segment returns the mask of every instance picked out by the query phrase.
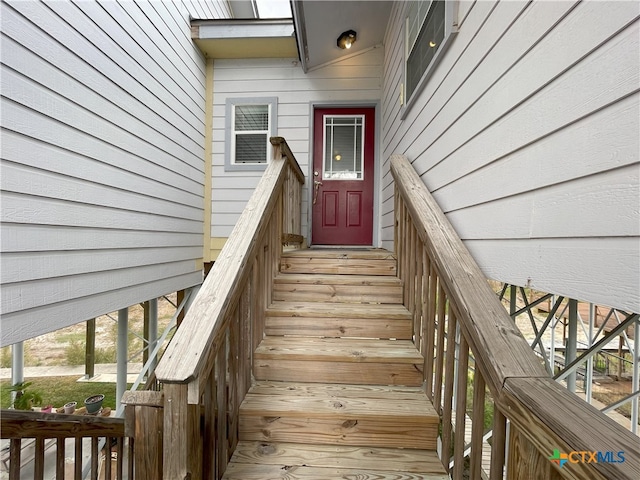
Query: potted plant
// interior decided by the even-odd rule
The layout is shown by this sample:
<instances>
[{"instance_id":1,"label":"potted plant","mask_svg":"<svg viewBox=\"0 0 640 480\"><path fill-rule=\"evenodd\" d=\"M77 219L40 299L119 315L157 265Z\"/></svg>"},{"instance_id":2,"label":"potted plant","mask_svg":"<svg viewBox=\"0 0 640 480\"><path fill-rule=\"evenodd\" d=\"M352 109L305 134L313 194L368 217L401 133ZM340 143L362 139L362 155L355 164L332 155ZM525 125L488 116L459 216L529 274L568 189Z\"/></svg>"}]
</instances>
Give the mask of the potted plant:
<instances>
[{"instance_id":1,"label":"potted plant","mask_svg":"<svg viewBox=\"0 0 640 480\"><path fill-rule=\"evenodd\" d=\"M76 401L66 403L63 407L65 415L66 414L72 414L76 411L75 410L77 403Z\"/></svg>"},{"instance_id":2,"label":"potted plant","mask_svg":"<svg viewBox=\"0 0 640 480\"><path fill-rule=\"evenodd\" d=\"M29 389L33 382L22 382L12 386L11 391L16 393L13 403L13 407L17 410L32 410L32 406L41 406L43 401L41 394L34 390Z\"/></svg>"},{"instance_id":3,"label":"potted plant","mask_svg":"<svg viewBox=\"0 0 640 480\"><path fill-rule=\"evenodd\" d=\"M99 394L97 395L93 395L85 399L84 403L88 414L95 414L99 412L102 406L104 398L104 394Z\"/></svg>"}]
</instances>

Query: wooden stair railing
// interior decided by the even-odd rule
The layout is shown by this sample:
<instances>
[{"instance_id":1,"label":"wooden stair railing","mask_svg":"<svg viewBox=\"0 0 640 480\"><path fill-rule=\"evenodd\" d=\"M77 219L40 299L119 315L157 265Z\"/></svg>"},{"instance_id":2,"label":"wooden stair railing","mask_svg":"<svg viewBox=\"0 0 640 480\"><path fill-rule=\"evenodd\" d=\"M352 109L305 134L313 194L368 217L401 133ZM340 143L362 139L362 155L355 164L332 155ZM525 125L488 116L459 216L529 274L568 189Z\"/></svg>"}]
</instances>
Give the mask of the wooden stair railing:
<instances>
[{"instance_id":1,"label":"wooden stair railing","mask_svg":"<svg viewBox=\"0 0 640 480\"><path fill-rule=\"evenodd\" d=\"M272 140L273 155L259 183L180 326L168 346L155 371L157 379L162 384L162 392L149 392L146 397L137 393L126 398L128 426L136 435L135 470L149 472L152 467L156 478L175 479L220 479L237 443L238 409L250 386L253 352L263 337L265 309L271 301L273 279L277 271L283 244L301 243L301 187L304 182L304 175L284 139L275 136Z\"/></svg>"},{"instance_id":2,"label":"wooden stair railing","mask_svg":"<svg viewBox=\"0 0 640 480\"><path fill-rule=\"evenodd\" d=\"M18 480L25 477L21 471L22 463L23 439L34 439L33 479L43 479L45 472L45 454L48 447L45 441L53 439L55 450L55 478L60 479L70 478L65 474L66 464L65 459L70 456L74 457L73 478L77 480L87 478L94 480L101 478L116 479L133 478L132 448L134 443L126 440L124 419L119 418L83 415L71 415L14 410L1 410L1 438L10 439L8 464L10 480ZM83 471L83 439L90 439L90 459L87 477ZM75 440L71 456L65 449L65 444L68 439ZM102 437L107 439L101 454L99 450L99 441ZM116 466L112 466L111 456L112 452L117 454ZM100 457L103 452L105 459L100 475Z\"/></svg>"},{"instance_id":3,"label":"wooden stair railing","mask_svg":"<svg viewBox=\"0 0 640 480\"><path fill-rule=\"evenodd\" d=\"M405 285L404 304L413 313L415 342L425 358L425 381L428 395L442 416L442 442L441 459L446 469L452 464L452 479L480 479L487 469L492 480L506 478L511 479L533 479L636 480L640 478L640 439L550 378L492 290L476 263L405 156L395 155L391 159L391 170L395 183L395 238L399 275ZM483 461L485 402L493 405L493 428L490 459ZM471 417L470 446L465 441L465 421ZM567 461L561 466L550 458L563 455ZM592 452L601 452L600 462L596 463ZM469 381L473 386L468 401ZM469 462L464 461L470 450Z\"/></svg>"}]
</instances>

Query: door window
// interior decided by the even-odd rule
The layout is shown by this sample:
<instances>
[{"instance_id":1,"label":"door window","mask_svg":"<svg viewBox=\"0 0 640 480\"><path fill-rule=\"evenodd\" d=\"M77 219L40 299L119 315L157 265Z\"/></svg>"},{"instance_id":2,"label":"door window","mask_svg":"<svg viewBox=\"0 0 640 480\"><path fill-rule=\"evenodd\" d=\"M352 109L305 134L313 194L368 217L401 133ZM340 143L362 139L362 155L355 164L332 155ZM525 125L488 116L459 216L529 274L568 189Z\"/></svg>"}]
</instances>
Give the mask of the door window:
<instances>
[{"instance_id":1,"label":"door window","mask_svg":"<svg viewBox=\"0 0 640 480\"><path fill-rule=\"evenodd\" d=\"M340 115L336 116L324 115L324 128L325 132L324 139L323 178L334 180L360 180L364 179L363 164L363 155L364 115L346 116Z\"/></svg>"}]
</instances>

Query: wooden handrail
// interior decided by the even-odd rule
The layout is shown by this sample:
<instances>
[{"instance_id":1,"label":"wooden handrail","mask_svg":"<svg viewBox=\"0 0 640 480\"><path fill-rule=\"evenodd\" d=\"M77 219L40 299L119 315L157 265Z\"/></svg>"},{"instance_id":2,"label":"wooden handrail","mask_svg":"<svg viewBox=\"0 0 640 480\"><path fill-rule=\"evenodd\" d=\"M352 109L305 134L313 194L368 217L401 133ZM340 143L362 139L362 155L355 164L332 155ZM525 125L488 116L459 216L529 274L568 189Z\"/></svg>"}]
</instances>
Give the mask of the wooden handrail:
<instances>
[{"instance_id":1,"label":"wooden handrail","mask_svg":"<svg viewBox=\"0 0 640 480\"><path fill-rule=\"evenodd\" d=\"M494 403L494 436L492 444L491 479L503 479L505 441L509 441L508 478L524 479L537 478L614 479L640 479L640 442L637 437L551 379L492 290L473 258L407 159L399 154L391 157L391 172L395 181L395 242L399 265L399 274L406 284L405 304L414 314L414 335L416 343L425 356L425 379L428 393L443 416L443 437L442 462L449 468L450 447L453 451L453 479L463 478L464 439L466 410L467 374L466 360L470 350L474 364L474 402L484 403L485 381ZM549 459L555 448L563 452L624 452L625 463L573 463L561 469L553 467ZM484 413L481 405L473 404L470 474L472 478L480 478ZM505 420L511 421L510 437L505 436ZM460 332L459 342L454 346L457 328ZM451 420L455 414L455 436ZM459 361L458 371L453 365Z\"/></svg>"},{"instance_id":2,"label":"wooden handrail","mask_svg":"<svg viewBox=\"0 0 640 480\"><path fill-rule=\"evenodd\" d=\"M272 281L278 270L283 243L302 243L301 226L301 191L304 175L283 137L273 137L273 155L262 177L175 335L169 344L155 371L157 380L162 384L162 397L154 397L153 401L132 397L127 399L127 410L143 408L145 413L136 417L147 424L162 425L162 440L147 441L145 452L139 444L146 441L144 435L136 436L136 465L148 464L158 457L158 445L162 445L161 464L155 471L166 479L204 478L221 478L237 442L238 433L239 407L251 384L253 352L264 335L264 312L271 299ZM161 398L162 408L152 404Z\"/></svg>"},{"instance_id":3,"label":"wooden handrail","mask_svg":"<svg viewBox=\"0 0 640 480\"><path fill-rule=\"evenodd\" d=\"M304 184L304 175L283 138L274 136L271 141L276 150L260 181L213 266L184 320L168 347L156 369L156 376L161 383L190 383L189 398L190 403L198 403L202 389L199 383L195 382L203 372L212 368L225 326L225 314L233 304L237 303L240 293L242 282L246 277L251 266L249 260L254 257L259 246L258 238L263 234L268 221L278 199L279 191L285 181L286 167L289 166L300 182Z\"/></svg>"}]
</instances>

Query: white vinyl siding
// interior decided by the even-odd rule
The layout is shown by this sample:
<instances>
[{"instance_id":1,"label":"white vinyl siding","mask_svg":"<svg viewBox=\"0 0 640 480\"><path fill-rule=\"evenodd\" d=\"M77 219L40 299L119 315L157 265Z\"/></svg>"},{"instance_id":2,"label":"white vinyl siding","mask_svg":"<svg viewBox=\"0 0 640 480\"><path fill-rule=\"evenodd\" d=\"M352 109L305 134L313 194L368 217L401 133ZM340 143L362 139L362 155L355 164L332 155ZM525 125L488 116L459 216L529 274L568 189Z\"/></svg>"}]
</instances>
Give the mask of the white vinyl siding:
<instances>
[{"instance_id":1,"label":"white vinyl siding","mask_svg":"<svg viewBox=\"0 0 640 480\"><path fill-rule=\"evenodd\" d=\"M640 311L640 295L639 140L640 36L638 18L640 6L637 2L458 2L458 33L403 121L397 95L401 78L406 10L402 3L395 4L385 39L386 48L383 105L384 161L393 153L406 154L488 277L635 312ZM393 187L387 164L383 166L382 218L384 246L393 247Z\"/></svg>"},{"instance_id":2,"label":"white vinyl siding","mask_svg":"<svg viewBox=\"0 0 640 480\"><path fill-rule=\"evenodd\" d=\"M214 88L212 208L212 237L227 238L259 180L262 172L230 171L225 167L225 127L228 123L225 113L227 98L264 98L275 97L277 101L277 130L273 135L285 137L305 175L309 174L311 112L314 103L337 105L375 105L381 94L381 77L384 52L382 48L376 48L304 74L296 59L285 59L215 60L214 65ZM303 189L303 234L307 235L308 184Z\"/></svg>"},{"instance_id":3,"label":"white vinyl siding","mask_svg":"<svg viewBox=\"0 0 640 480\"><path fill-rule=\"evenodd\" d=\"M2 36L1 228L2 340L3 346L200 283L203 239L205 60L190 38L189 17L229 17L228 2L59 2L3 1L1 6Z\"/></svg>"}]
</instances>

